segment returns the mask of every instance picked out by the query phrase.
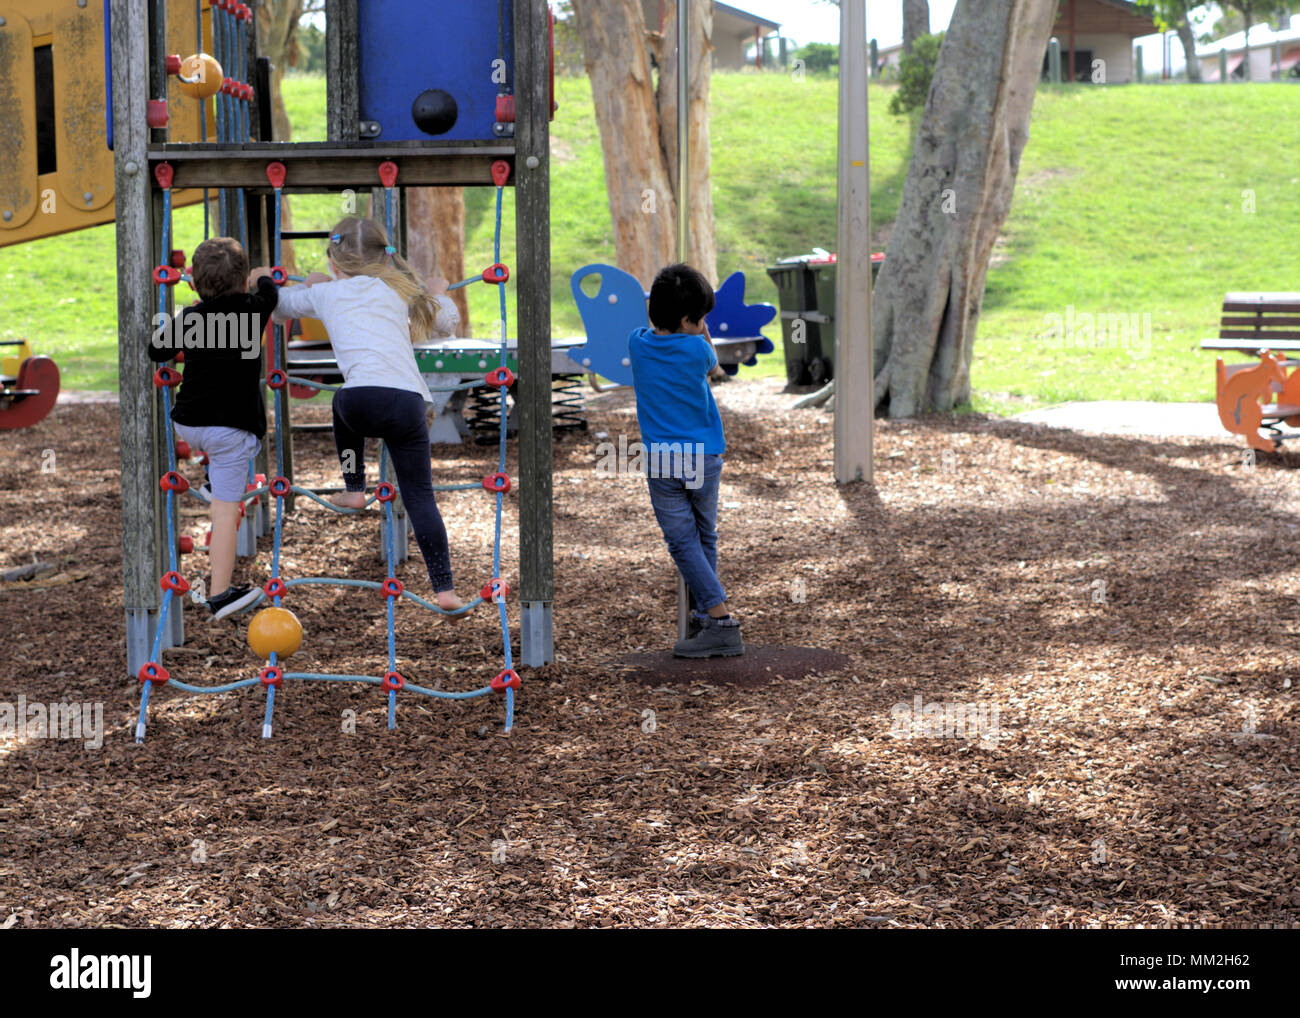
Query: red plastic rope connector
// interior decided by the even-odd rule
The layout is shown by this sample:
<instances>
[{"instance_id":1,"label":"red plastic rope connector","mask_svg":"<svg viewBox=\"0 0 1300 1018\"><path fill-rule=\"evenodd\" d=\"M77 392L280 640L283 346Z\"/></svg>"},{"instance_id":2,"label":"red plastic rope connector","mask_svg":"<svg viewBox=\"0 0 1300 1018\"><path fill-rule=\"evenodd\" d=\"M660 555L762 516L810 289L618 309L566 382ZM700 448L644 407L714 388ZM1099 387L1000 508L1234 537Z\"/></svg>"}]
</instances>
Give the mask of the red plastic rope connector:
<instances>
[{"instance_id":1,"label":"red plastic rope connector","mask_svg":"<svg viewBox=\"0 0 1300 1018\"><path fill-rule=\"evenodd\" d=\"M188 460L191 457L192 451L188 443L178 438L175 443L175 453L178 459L184 459Z\"/></svg>"},{"instance_id":2,"label":"red plastic rope connector","mask_svg":"<svg viewBox=\"0 0 1300 1018\"><path fill-rule=\"evenodd\" d=\"M511 170L510 164L505 160L495 160L491 165L491 175L494 182L497 187L504 187L508 181L510 176Z\"/></svg>"},{"instance_id":3,"label":"red plastic rope connector","mask_svg":"<svg viewBox=\"0 0 1300 1018\"><path fill-rule=\"evenodd\" d=\"M512 669L505 669L490 681L490 687L494 692L502 693L508 688L518 690L521 684L521 680L518 674Z\"/></svg>"},{"instance_id":4,"label":"red plastic rope connector","mask_svg":"<svg viewBox=\"0 0 1300 1018\"><path fill-rule=\"evenodd\" d=\"M385 188L391 188L395 186L399 171L397 164L391 161L386 160L379 165L378 172L381 182Z\"/></svg>"},{"instance_id":5,"label":"red plastic rope connector","mask_svg":"<svg viewBox=\"0 0 1300 1018\"><path fill-rule=\"evenodd\" d=\"M220 89L221 94L229 96L233 95L235 83L233 79L229 77L224 77Z\"/></svg>"},{"instance_id":6,"label":"red plastic rope connector","mask_svg":"<svg viewBox=\"0 0 1300 1018\"><path fill-rule=\"evenodd\" d=\"M484 477L482 485L487 491L504 493L510 491L511 487L511 482L509 477L504 473L499 472Z\"/></svg>"},{"instance_id":7,"label":"red plastic rope connector","mask_svg":"<svg viewBox=\"0 0 1300 1018\"><path fill-rule=\"evenodd\" d=\"M193 552L194 548L193 538L187 535L183 535L178 540L178 548L181 554L189 554Z\"/></svg>"},{"instance_id":8,"label":"red plastic rope connector","mask_svg":"<svg viewBox=\"0 0 1300 1018\"><path fill-rule=\"evenodd\" d=\"M502 600L509 594L510 590L509 585L499 577L494 577L489 583L484 585L480 592L480 596L483 601L495 601Z\"/></svg>"},{"instance_id":9,"label":"red plastic rope connector","mask_svg":"<svg viewBox=\"0 0 1300 1018\"><path fill-rule=\"evenodd\" d=\"M170 676L168 671L159 664L151 661L142 666L138 673L140 683L152 682L158 685L162 685L169 681Z\"/></svg>"},{"instance_id":10,"label":"red plastic rope connector","mask_svg":"<svg viewBox=\"0 0 1300 1018\"><path fill-rule=\"evenodd\" d=\"M190 585L181 574L175 571L169 571L160 578L160 586L165 591L170 591L179 595L182 595L190 590Z\"/></svg>"},{"instance_id":11,"label":"red plastic rope connector","mask_svg":"<svg viewBox=\"0 0 1300 1018\"><path fill-rule=\"evenodd\" d=\"M180 73L182 69L182 59L179 54L170 54L165 57L165 65L166 73L170 76L176 75Z\"/></svg>"},{"instance_id":12,"label":"red plastic rope connector","mask_svg":"<svg viewBox=\"0 0 1300 1018\"><path fill-rule=\"evenodd\" d=\"M276 367L267 373L267 385L273 389L282 389L287 383L288 377L285 371Z\"/></svg>"},{"instance_id":13,"label":"red plastic rope connector","mask_svg":"<svg viewBox=\"0 0 1300 1018\"><path fill-rule=\"evenodd\" d=\"M283 679L283 674L281 668L277 665L267 665L260 670L259 676L263 685L277 688L281 686Z\"/></svg>"},{"instance_id":14,"label":"red plastic rope connector","mask_svg":"<svg viewBox=\"0 0 1300 1018\"><path fill-rule=\"evenodd\" d=\"M154 175L157 182L162 189L170 189L174 178L174 169L168 162L162 162L154 165Z\"/></svg>"},{"instance_id":15,"label":"red plastic rope connector","mask_svg":"<svg viewBox=\"0 0 1300 1018\"><path fill-rule=\"evenodd\" d=\"M172 286L176 285L181 279L181 273L177 269L167 265L161 265L156 267L153 273L153 282L160 285Z\"/></svg>"},{"instance_id":16,"label":"red plastic rope connector","mask_svg":"<svg viewBox=\"0 0 1300 1018\"><path fill-rule=\"evenodd\" d=\"M283 267L279 266L270 267L269 274L272 282L279 286L283 286L288 280L288 273Z\"/></svg>"},{"instance_id":17,"label":"red plastic rope connector","mask_svg":"<svg viewBox=\"0 0 1300 1018\"><path fill-rule=\"evenodd\" d=\"M164 474L160 480L160 486L164 492L184 492L190 487L189 482L181 475L175 471L169 471Z\"/></svg>"},{"instance_id":18,"label":"red plastic rope connector","mask_svg":"<svg viewBox=\"0 0 1300 1018\"><path fill-rule=\"evenodd\" d=\"M283 597L287 591L287 587L282 578L277 576L268 581L262 589L268 598Z\"/></svg>"},{"instance_id":19,"label":"red plastic rope connector","mask_svg":"<svg viewBox=\"0 0 1300 1018\"><path fill-rule=\"evenodd\" d=\"M169 119L167 100L148 100L146 112L146 123L149 128L156 129L163 129L167 127ZM170 187L170 183L165 186Z\"/></svg>"},{"instance_id":20,"label":"red plastic rope connector","mask_svg":"<svg viewBox=\"0 0 1300 1018\"><path fill-rule=\"evenodd\" d=\"M170 252L169 259L169 264L174 268L182 270L186 267L186 256L184 250L176 249Z\"/></svg>"},{"instance_id":21,"label":"red plastic rope connector","mask_svg":"<svg viewBox=\"0 0 1300 1018\"><path fill-rule=\"evenodd\" d=\"M270 481L269 488L270 495L279 498L287 497L291 491L291 483L285 476L277 476Z\"/></svg>"},{"instance_id":22,"label":"red plastic rope connector","mask_svg":"<svg viewBox=\"0 0 1300 1018\"><path fill-rule=\"evenodd\" d=\"M381 685L384 690L389 691L399 690L403 688L405 684L404 678L397 671L390 671L385 673Z\"/></svg>"},{"instance_id":23,"label":"red plastic rope connector","mask_svg":"<svg viewBox=\"0 0 1300 1018\"><path fill-rule=\"evenodd\" d=\"M485 375L485 384L490 387L499 389L504 388L508 388L515 383L515 376L511 370L507 367L502 366L492 370Z\"/></svg>"},{"instance_id":24,"label":"red plastic rope connector","mask_svg":"<svg viewBox=\"0 0 1300 1018\"><path fill-rule=\"evenodd\" d=\"M159 388L177 386L183 379L183 375L169 366L164 365L156 370L154 374L154 385Z\"/></svg>"},{"instance_id":25,"label":"red plastic rope connector","mask_svg":"<svg viewBox=\"0 0 1300 1018\"><path fill-rule=\"evenodd\" d=\"M276 161L268 164L266 168L266 175L273 188L279 189L283 187L285 182L287 171L285 165L280 162Z\"/></svg>"},{"instance_id":26,"label":"red plastic rope connector","mask_svg":"<svg viewBox=\"0 0 1300 1018\"><path fill-rule=\"evenodd\" d=\"M509 269L504 263L495 263L484 270L481 277L484 282L500 285L508 281L510 276Z\"/></svg>"},{"instance_id":27,"label":"red plastic rope connector","mask_svg":"<svg viewBox=\"0 0 1300 1018\"><path fill-rule=\"evenodd\" d=\"M381 482L375 489L375 496L378 501L382 503L392 502L396 496L396 489L390 482Z\"/></svg>"},{"instance_id":28,"label":"red plastic rope connector","mask_svg":"<svg viewBox=\"0 0 1300 1018\"><path fill-rule=\"evenodd\" d=\"M388 577L381 585L381 591L385 597L399 597L403 592L404 588L401 582L393 577Z\"/></svg>"}]
</instances>

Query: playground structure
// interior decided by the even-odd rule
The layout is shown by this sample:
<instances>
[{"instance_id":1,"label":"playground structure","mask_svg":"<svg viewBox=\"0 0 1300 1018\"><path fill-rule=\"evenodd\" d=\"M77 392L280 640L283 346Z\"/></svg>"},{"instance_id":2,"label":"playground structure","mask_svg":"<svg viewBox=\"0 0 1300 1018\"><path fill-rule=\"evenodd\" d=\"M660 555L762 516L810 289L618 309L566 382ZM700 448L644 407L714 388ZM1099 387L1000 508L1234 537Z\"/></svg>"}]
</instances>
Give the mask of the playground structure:
<instances>
[{"instance_id":1,"label":"playground structure","mask_svg":"<svg viewBox=\"0 0 1300 1018\"><path fill-rule=\"evenodd\" d=\"M504 692L508 731L519 677L514 671L506 603L509 587L501 577L501 515L511 480L505 473L505 391L516 379L505 361L507 334L500 241L503 190L511 183L516 189L517 384L520 454L520 661L534 667L552 660L551 461L551 353L549 337L548 11L542 0L486 5L467 2L433 8L408 0L331 0L326 12L331 141L321 144L275 144L257 94L236 73L210 101L215 109L216 145L174 141L157 112L189 61L167 57L168 6L143 0L111 0L111 47L119 296L124 572L128 672L143 683L137 738L142 738L150 690L168 682L189 692L215 692L261 684L268 690L263 736L269 736L276 689L287 679L351 681L380 685L388 694L391 728L399 689L455 700ZM394 614L400 598L440 611L402 588L393 568L406 554L407 524L381 448L380 482L370 503L381 503L387 576L382 582L322 577L281 578L279 564L284 525L297 497L324 503L317 492L294 484L286 386L330 387L287 372L287 328L277 325L266 343L267 386L273 397L275 428L251 466L239 550L249 554L269 527L274 537L271 578L262 593L278 609L292 586L317 583L378 589L387 601L389 670L381 677L287 672L273 646L259 675L217 687L195 687L172 679L160 662L162 650L184 643L180 598L189 587L178 568L177 501L187 488L170 428L170 390L182 377L169 366L153 372L145 351L154 312L171 313L185 257L171 246L173 195L188 190L219 192L215 230L242 240L252 264L272 264L276 283L291 282L279 266L281 196L286 192L381 188L385 219L398 250L405 249L406 225L401 186L495 186L497 254L492 274L500 296L501 328L496 367L474 384L496 388L501 400L498 470L484 479L452 488L485 487L496 499L495 567L478 600L498 604L506 664L484 688L455 694L416 687L395 670ZM256 26L243 5L217 0L206 19L189 17L190 50L212 54L223 68L254 66ZM408 45L431 26L434 12L447 45L477 67L501 60L504 73L487 106L477 100L476 80L427 71L421 59L396 60L382 40ZM429 127L461 135L455 140L418 136ZM407 125L394 113L398 93L405 95ZM147 278L155 287L156 303L140 283Z\"/></svg>"},{"instance_id":2,"label":"playground structure","mask_svg":"<svg viewBox=\"0 0 1300 1018\"><path fill-rule=\"evenodd\" d=\"M1242 436L1248 447L1267 452L1277 451L1285 440L1300 436L1298 432L1283 432L1280 425L1300 426L1300 361L1275 356L1275 352L1300 352L1300 292L1226 293L1218 338L1202 341L1201 349L1250 353L1259 357L1258 363L1225 364L1221 357L1216 360L1216 405L1221 423L1231 433Z\"/></svg>"}]
</instances>

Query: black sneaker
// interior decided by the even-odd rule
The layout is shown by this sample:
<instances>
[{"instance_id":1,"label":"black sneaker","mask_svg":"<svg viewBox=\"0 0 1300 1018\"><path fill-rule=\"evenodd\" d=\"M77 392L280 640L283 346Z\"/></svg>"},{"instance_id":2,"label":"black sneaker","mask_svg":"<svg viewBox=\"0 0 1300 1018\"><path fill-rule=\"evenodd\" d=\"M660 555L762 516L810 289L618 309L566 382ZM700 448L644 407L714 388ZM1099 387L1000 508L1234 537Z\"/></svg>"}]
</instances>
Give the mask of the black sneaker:
<instances>
[{"instance_id":1,"label":"black sneaker","mask_svg":"<svg viewBox=\"0 0 1300 1018\"><path fill-rule=\"evenodd\" d=\"M247 586L231 586L221 594L211 598L207 601L210 612L214 619L223 619L248 607L256 601L262 593L260 589Z\"/></svg>"},{"instance_id":2,"label":"black sneaker","mask_svg":"<svg viewBox=\"0 0 1300 1018\"><path fill-rule=\"evenodd\" d=\"M716 619L709 617L701 621L701 628L697 634L675 644L673 650L674 657L699 658L738 656L743 654L744 650L739 623L733 618Z\"/></svg>"}]
</instances>

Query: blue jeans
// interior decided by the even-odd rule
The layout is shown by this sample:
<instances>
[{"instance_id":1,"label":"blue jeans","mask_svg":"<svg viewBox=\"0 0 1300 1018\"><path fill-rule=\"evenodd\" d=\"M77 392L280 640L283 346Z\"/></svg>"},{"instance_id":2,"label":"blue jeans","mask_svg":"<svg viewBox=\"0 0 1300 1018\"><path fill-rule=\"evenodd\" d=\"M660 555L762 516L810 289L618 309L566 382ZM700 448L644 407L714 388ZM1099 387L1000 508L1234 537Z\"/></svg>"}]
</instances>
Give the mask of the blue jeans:
<instances>
[{"instance_id":1,"label":"blue jeans","mask_svg":"<svg viewBox=\"0 0 1300 1018\"><path fill-rule=\"evenodd\" d=\"M699 486L692 487L683 479L680 464L674 464L673 476L647 476L651 504L673 559L686 582L696 610L703 612L724 602L727 598L717 574L717 514L722 455L708 454L703 457L702 471L697 463L690 476Z\"/></svg>"}]
</instances>

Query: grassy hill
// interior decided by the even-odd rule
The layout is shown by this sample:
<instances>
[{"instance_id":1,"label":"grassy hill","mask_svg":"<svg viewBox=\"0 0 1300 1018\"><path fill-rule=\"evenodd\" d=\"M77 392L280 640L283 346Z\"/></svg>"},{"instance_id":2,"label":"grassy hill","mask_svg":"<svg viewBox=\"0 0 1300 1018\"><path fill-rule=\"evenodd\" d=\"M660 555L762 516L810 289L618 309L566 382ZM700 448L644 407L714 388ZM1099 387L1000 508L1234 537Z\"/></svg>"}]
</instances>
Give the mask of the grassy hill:
<instances>
[{"instance_id":1,"label":"grassy hill","mask_svg":"<svg viewBox=\"0 0 1300 1018\"><path fill-rule=\"evenodd\" d=\"M1194 350L1199 339L1213 334L1224 290L1300 290L1294 223L1300 222L1300 171L1294 166L1292 125L1300 120L1300 87L1255 84L1234 86L1061 87L1040 89L1011 212L989 274L973 373L976 408L1009 412L1040 403L1085 398L1209 399L1213 389L1211 356ZM720 274L745 270L751 301L777 299L763 267L779 256L835 245L835 80L724 72L713 80L712 166ZM116 388L115 261L111 226L0 250L1 337L26 336L59 360L69 388ZM560 109L553 127L553 316L556 335L578 333L581 327L569 294L568 274L586 262L614 260L599 141L586 78L557 81ZM907 164L908 124L887 114L888 89L872 89L870 99L873 222L878 231L895 219ZM320 140L325 134L324 86L320 78L293 77L284 88L297 140ZM1084 348L1053 332L1053 317L1122 316L1139 324L1138 337L1092 337ZM492 194L484 188L467 193L467 266L491 262ZM337 195L294 197L295 228L327 227L341 214ZM177 212L178 244L190 252L202 236L201 211L192 207ZM476 333L488 334L494 319L493 296L484 287L470 287ZM320 245L299 245L300 266L312 269L324 261ZM508 190L502 247L513 250L513 214ZM778 352L759 370L783 373Z\"/></svg>"}]
</instances>

